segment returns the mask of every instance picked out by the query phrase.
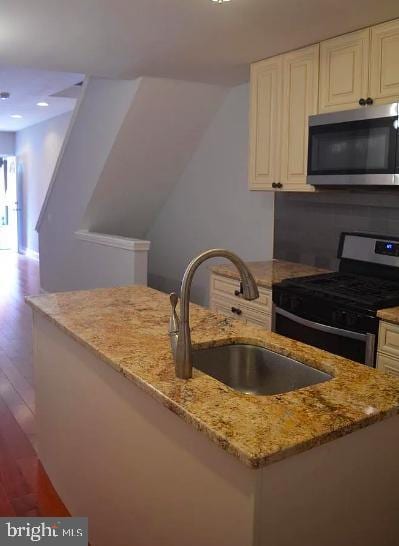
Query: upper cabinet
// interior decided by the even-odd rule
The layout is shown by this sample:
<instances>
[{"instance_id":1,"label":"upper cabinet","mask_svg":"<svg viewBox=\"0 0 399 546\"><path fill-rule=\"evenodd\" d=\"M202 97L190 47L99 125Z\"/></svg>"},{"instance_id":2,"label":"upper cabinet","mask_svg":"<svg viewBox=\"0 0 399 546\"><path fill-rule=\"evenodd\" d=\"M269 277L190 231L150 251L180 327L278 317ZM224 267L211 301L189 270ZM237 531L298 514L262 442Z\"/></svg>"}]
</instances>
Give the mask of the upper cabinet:
<instances>
[{"instance_id":1,"label":"upper cabinet","mask_svg":"<svg viewBox=\"0 0 399 546\"><path fill-rule=\"evenodd\" d=\"M308 133L308 116L317 112L318 78L318 45L316 45L281 56L256 63L251 66L250 146L249 151L249 172L250 190L269 190L280 189L289 190L312 190L311 186L306 186L307 145Z\"/></svg>"},{"instance_id":2,"label":"upper cabinet","mask_svg":"<svg viewBox=\"0 0 399 546\"><path fill-rule=\"evenodd\" d=\"M318 97L319 53L319 46L315 45L284 55L283 60L283 86L282 115L280 178L282 189L294 191L307 190L313 190L312 186L306 185L308 145L308 116L317 113Z\"/></svg>"},{"instance_id":3,"label":"upper cabinet","mask_svg":"<svg viewBox=\"0 0 399 546\"><path fill-rule=\"evenodd\" d=\"M368 98L369 58L369 49L370 33L369 29L363 30L325 41L320 44L320 76L319 109L320 113L357 108L360 100Z\"/></svg>"},{"instance_id":4,"label":"upper cabinet","mask_svg":"<svg viewBox=\"0 0 399 546\"><path fill-rule=\"evenodd\" d=\"M272 185L279 179L280 167L279 161L280 153L281 103L282 71L282 58L281 56L259 62L251 65L250 128L249 176L251 189L272 189Z\"/></svg>"},{"instance_id":5,"label":"upper cabinet","mask_svg":"<svg viewBox=\"0 0 399 546\"><path fill-rule=\"evenodd\" d=\"M308 140L308 115L358 108L380 103L399 102L399 19L328 40L318 44L252 64L251 69L249 173L249 185L252 190L310 191L314 188L306 184Z\"/></svg>"},{"instance_id":6,"label":"upper cabinet","mask_svg":"<svg viewBox=\"0 0 399 546\"><path fill-rule=\"evenodd\" d=\"M376 103L388 103L397 101L399 98L399 20L388 22L371 28L370 86L370 95Z\"/></svg>"},{"instance_id":7,"label":"upper cabinet","mask_svg":"<svg viewBox=\"0 0 399 546\"><path fill-rule=\"evenodd\" d=\"M394 102L399 100L399 19L325 41L320 44L320 76L319 113L355 108L368 105Z\"/></svg>"}]
</instances>

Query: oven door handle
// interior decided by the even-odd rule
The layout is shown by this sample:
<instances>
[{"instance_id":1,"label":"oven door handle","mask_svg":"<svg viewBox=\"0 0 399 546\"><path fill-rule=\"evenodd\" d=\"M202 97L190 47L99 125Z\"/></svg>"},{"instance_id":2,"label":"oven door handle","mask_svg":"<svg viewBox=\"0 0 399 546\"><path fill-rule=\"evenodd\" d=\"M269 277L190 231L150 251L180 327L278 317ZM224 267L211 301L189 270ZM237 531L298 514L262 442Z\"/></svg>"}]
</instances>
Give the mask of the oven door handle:
<instances>
[{"instance_id":1,"label":"oven door handle","mask_svg":"<svg viewBox=\"0 0 399 546\"><path fill-rule=\"evenodd\" d=\"M319 323L300 317L278 307L275 307L275 311L276 313L302 325L320 331L354 339L356 340L365 341L368 335L360 333L346 330Z\"/></svg>"},{"instance_id":2,"label":"oven door handle","mask_svg":"<svg viewBox=\"0 0 399 546\"><path fill-rule=\"evenodd\" d=\"M315 330L331 334L339 335L344 337L366 342L366 350L365 365L373 366L374 359L375 339L375 335L370 333L366 334L343 329L319 323L300 317L280 308L275 306L274 309L274 315L278 314L292 321ZM275 316L274 318L274 325L275 323Z\"/></svg>"}]
</instances>

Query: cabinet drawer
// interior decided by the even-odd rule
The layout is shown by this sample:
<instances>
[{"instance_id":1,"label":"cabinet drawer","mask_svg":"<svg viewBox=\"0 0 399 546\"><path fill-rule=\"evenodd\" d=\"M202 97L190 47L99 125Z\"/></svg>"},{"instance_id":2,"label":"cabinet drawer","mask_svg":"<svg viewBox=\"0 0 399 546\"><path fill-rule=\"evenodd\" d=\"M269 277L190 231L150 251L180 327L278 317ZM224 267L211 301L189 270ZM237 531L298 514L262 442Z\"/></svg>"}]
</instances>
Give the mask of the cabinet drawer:
<instances>
[{"instance_id":1,"label":"cabinet drawer","mask_svg":"<svg viewBox=\"0 0 399 546\"><path fill-rule=\"evenodd\" d=\"M393 358L381 353L377 353L377 368L383 371L391 374L399 378L399 359Z\"/></svg>"},{"instance_id":2,"label":"cabinet drawer","mask_svg":"<svg viewBox=\"0 0 399 546\"><path fill-rule=\"evenodd\" d=\"M243 305L250 306L255 309L258 308L265 313L271 313L272 303L272 294L270 290L260 287L259 290L259 298L250 302L246 301L241 294L237 296L235 293L240 290L240 281L212 274L211 277L211 286L210 293L212 298L213 295L226 296L230 297L236 300L235 305L243 303Z\"/></svg>"},{"instance_id":3,"label":"cabinet drawer","mask_svg":"<svg viewBox=\"0 0 399 546\"><path fill-rule=\"evenodd\" d=\"M224 296L219 296L214 293L211 298L210 307L214 311L218 312L228 317L237 319L249 324L260 326L269 330L271 329L271 315L263 310L261 310L259 306L255 307L249 302L235 298Z\"/></svg>"},{"instance_id":4,"label":"cabinet drawer","mask_svg":"<svg viewBox=\"0 0 399 546\"><path fill-rule=\"evenodd\" d=\"M394 324L381 321L379 329L379 336L378 351L394 356L399 358L399 325Z\"/></svg>"}]
</instances>

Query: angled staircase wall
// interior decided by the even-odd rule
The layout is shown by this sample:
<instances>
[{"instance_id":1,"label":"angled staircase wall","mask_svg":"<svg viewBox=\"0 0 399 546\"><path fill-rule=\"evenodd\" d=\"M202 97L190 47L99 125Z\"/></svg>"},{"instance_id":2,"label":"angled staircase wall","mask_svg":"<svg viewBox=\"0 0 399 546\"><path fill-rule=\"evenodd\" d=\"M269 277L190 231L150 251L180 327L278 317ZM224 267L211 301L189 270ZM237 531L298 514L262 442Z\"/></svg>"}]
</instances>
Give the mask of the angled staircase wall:
<instances>
[{"instance_id":1,"label":"angled staircase wall","mask_svg":"<svg viewBox=\"0 0 399 546\"><path fill-rule=\"evenodd\" d=\"M80 229L96 232L136 238L143 238L190 160L204 133L223 100L227 89L217 86L165 79L143 78L133 81L95 79L89 79L60 161L38 228L39 233L42 289L49 291L70 290L98 286L98 280L89 278L87 272L91 270L87 255L75 234Z\"/></svg>"}]
</instances>

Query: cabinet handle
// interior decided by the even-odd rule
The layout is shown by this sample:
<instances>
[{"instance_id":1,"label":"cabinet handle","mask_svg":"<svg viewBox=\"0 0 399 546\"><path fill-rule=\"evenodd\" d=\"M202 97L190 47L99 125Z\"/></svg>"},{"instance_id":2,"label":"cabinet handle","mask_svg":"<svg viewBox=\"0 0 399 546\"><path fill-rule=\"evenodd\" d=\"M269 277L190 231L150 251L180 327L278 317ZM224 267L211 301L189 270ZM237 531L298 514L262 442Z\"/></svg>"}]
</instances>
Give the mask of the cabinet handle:
<instances>
[{"instance_id":1,"label":"cabinet handle","mask_svg":"<svg viewBox=\"0 0 399 546\"><path fill-rule=\"evenodd\" d=\"M373 103L373 99L370 97L369 96L366 100L366 104L368 105L372 105Z\"/></svg>"},{"instance_id":2,"label":"cabinet handle","mask_svg":"<svg viewBox=\"0 0 399 546\"><path fill-rule=\"evenodd\" d=\"M364 106L366 105L366 100L364 98L360 98L359 101L359 105Z\"/></svg>"},{"instance_id":3,"label":"cabinet handle","mask_svg":"<svg viewBox=\"0 0 399 546\"><path fill-rule=\"evenodd\" d=\"M234 307L233 308L232 306L231 311L234 313L238 315L241 315L242 314L242 310L238 308Z\"/></svg>"}]
</instances>

